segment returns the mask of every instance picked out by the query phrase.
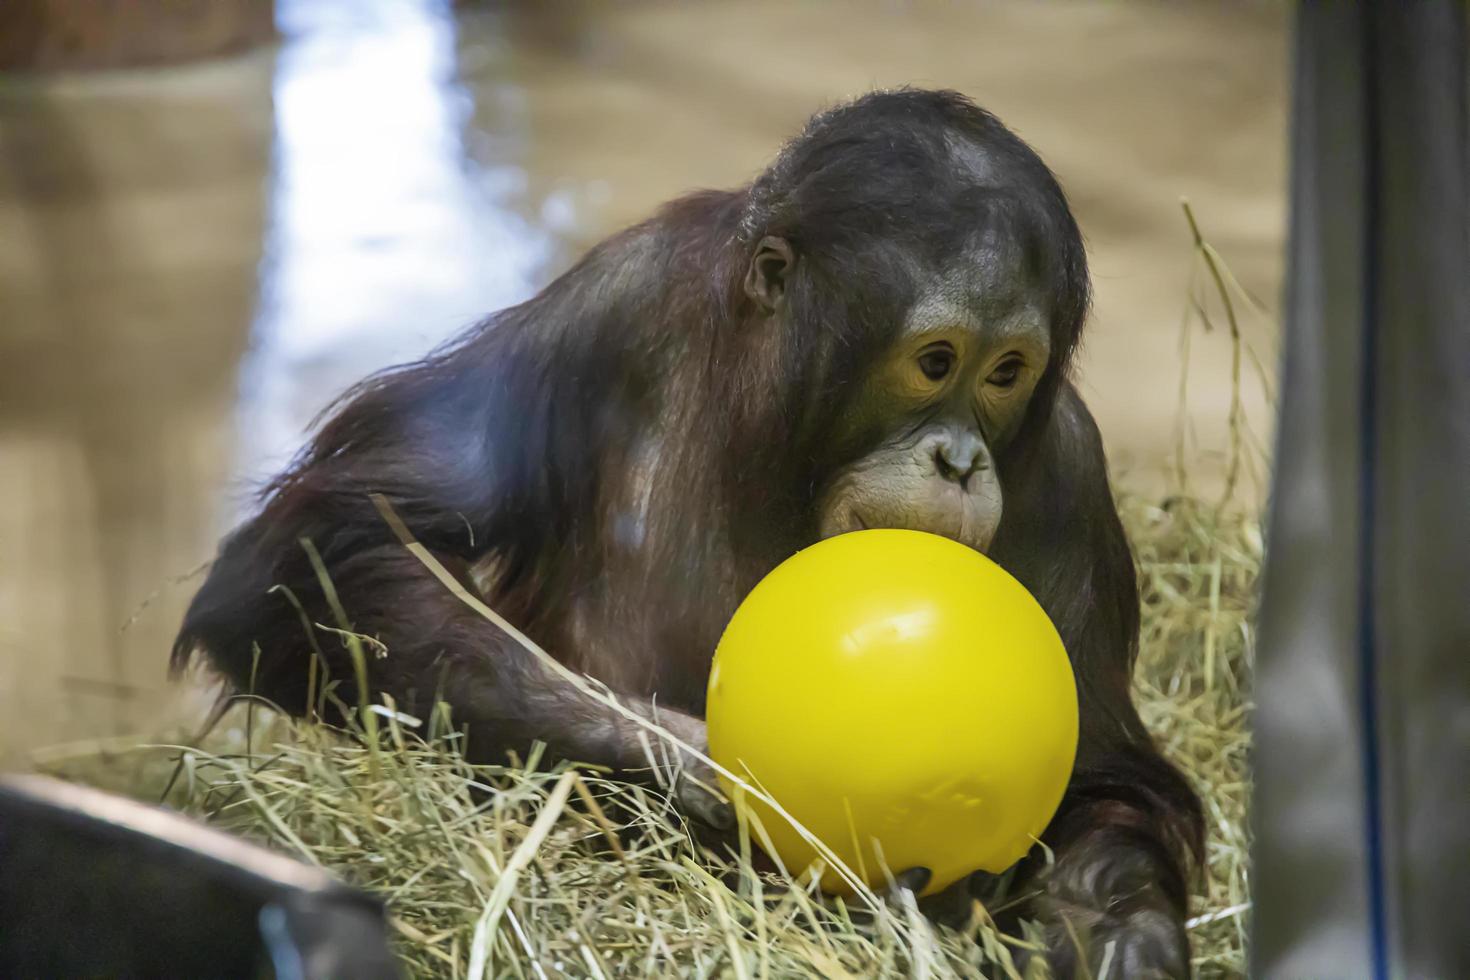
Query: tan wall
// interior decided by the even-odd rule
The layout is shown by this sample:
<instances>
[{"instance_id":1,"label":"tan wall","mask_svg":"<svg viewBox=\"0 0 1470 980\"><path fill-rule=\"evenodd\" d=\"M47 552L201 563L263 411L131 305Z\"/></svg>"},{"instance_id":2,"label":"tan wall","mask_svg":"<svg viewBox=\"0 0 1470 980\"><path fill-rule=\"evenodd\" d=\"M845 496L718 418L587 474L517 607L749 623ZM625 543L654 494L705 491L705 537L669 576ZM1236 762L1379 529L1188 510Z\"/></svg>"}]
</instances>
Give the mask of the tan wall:
<instances>
[{"instance_id":1,"label":"tan wall","mask_svg":"<svg viewBox=\"0 0 1470 980\"><path fill-rule=\"evenodd\" d=\"M273 0L6 0L0 4L0 70L32 70L87 69L174 64L236 52L274 37Z\"/></svg>"}]
</instances>

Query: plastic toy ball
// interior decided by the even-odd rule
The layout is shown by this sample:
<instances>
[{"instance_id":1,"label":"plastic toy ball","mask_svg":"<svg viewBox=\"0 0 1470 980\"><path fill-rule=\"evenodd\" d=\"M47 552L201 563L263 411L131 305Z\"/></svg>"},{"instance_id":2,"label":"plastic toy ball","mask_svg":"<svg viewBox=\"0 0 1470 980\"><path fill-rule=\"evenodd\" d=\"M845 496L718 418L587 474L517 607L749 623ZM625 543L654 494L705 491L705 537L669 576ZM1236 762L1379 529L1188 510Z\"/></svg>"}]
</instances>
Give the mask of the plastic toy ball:
<instances>
[{"instance_id":1,"label":"plastic toy ball","mask_svg":"<svg viewBox=\"0 0 1470 980\"><path fill-rule=\"evenodd\" d=\"M706 722L712 758L767 793L871 887L884 888L892 875L920 865L933 873L924 894L936 892L974 870L1002 872L1027 852L1056 812L1072 768L1079 734L1075 681L1060 637L1041 607L1022 585L987 557L949 539L917 531L874 529L832 537L794 555L761 581L736 611L717 648L709 684ZM722 778L724 789L751 830L753 842L774 851L790 874L803 875L819 854L781 815ZM830 893L851 893L850 884L827 864L821 886Z\"/></svg>"}]
</instances>

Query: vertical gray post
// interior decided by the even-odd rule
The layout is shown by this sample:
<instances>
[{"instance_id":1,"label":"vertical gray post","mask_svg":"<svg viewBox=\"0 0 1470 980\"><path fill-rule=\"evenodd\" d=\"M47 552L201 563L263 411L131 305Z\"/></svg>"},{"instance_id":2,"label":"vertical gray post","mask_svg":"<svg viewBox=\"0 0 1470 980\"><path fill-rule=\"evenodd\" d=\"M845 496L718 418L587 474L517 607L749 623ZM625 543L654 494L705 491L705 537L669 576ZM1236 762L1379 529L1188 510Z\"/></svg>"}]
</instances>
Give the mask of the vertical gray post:
<instances>
[{"instance_id":1,"label":"vertical gray post","mask_svg":"<svg viewBox=\"0 0 1470 980\"><path fill-rule=\"evenodd\" d=\"M1289 290L1280 422L1256 683L1253 974L1263 977L1470 977L1470 119L1465 5L1457 0L1375 3L1342 1L1298 6Z\"/></svg>"}]
</instances>

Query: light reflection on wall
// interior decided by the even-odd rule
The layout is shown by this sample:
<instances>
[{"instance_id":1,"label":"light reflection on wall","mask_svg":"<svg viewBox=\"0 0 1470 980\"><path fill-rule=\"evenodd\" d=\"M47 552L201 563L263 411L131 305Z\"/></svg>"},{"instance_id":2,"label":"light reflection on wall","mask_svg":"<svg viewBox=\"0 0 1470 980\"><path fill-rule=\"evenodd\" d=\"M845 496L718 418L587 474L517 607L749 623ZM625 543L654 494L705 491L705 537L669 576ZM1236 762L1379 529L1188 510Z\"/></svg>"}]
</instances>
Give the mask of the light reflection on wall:
<instances>
[{"instance_id":1,"label":"light reflection on wall","mask_svg":"<svg viewBox=\"0 0 1470 980\"><path fill-rule=\"evenodd\" d=\"M373 370L417 356L487 313L526 298L552 250L550 237L515 212L526 182L516 160L524 144L516 124L519 100L504 100L504 130L495 134L496 159L466 158L463 129L474 105L457 80L455 21L445 3L434 0L278 0L278 18L284 39L274 83L276 130L271 217L251 353L242 371L240 471L249 485L277 470L303 440L303 426L341 390Z\"/></svg>"}]
</instances>

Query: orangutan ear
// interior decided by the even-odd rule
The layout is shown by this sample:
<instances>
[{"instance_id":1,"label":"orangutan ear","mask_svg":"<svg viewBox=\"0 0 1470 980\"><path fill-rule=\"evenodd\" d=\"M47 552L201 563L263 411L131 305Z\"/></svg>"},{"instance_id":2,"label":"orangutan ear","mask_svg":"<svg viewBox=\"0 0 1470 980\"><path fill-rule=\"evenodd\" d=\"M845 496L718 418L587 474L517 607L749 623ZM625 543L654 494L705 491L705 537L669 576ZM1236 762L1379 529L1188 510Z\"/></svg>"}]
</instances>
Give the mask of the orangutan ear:
<instances>
[{"instance_id":1,"label":"orangutan ear","mask_svg":"<svg viewBox=\"0 0 1470 980\"><path fill-rule=\"evenodd\" d=\"M745 292L765 314L770 315L780 311L784 302L786 279L795 267L796 258L791 245L783 238L768 236L759 242L752 257L744 284Z\"/></svg>"}]
</instances>

